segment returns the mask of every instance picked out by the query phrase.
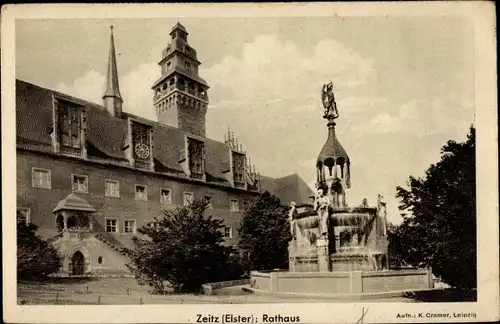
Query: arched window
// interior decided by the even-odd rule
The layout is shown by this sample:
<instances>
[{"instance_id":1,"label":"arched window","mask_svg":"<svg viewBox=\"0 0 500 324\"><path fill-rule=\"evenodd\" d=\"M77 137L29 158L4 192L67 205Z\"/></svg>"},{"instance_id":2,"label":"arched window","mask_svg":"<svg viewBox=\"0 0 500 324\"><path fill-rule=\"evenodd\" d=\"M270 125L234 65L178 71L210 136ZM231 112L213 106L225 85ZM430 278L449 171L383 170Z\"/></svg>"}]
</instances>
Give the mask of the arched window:
<instances>
[{"instance_id":1,"label":"arched window","mask_svg":"<svg viewBox=\"0 0 500 324\"><path fill-rule=\"evenodd\" d=\"M64 218L62 214L58 214L56 217L56 227L59 232L61 232L64 228Z\"/></svg>"},{"instance_id":2,"label":"arched window","mask_svg":"<svg viewBox=\"0 0 500 324\"><path fill-rule=\"evenodd\" d=\"M87 214L82 212L83 213L79 213L77 219L77 227L82 228L84 228L89 227L89 223L90 223L89 217Z\"/></svg>"},{"instance_id":3,"label":"arched window","mask_svg":"<svg viewBox=\"0 0 500 324\"><path fill-rule=\"evenodd\" d=\"M76 221L76 217L74 215L70 215L67 219L67 228L70 229L76 227L77 223Z\"/></svg>"}]
</instances>

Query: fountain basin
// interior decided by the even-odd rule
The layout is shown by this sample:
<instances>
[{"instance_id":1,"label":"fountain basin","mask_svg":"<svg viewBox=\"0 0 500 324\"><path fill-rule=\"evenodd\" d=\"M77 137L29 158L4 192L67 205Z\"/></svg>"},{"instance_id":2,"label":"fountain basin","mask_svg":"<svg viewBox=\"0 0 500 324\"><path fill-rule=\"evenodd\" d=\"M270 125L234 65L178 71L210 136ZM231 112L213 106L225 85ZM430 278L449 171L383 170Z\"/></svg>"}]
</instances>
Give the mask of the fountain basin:
<instances>
[{"instance_id":1,"label":"fountain basin","mask_svg":"<svg viewBox=\"0 0 500 324\"><path fill-rule=\"evenodd\" d=\"M308 272L297 272L279 271L267 272L251 271L250 288L257 292L265 292L274 294L321 295L335 297L335 295L364 295L407 291L424 290L433 289L432 269L404 269L400 270L364 271Z\"/></svg>"}]
</instances>

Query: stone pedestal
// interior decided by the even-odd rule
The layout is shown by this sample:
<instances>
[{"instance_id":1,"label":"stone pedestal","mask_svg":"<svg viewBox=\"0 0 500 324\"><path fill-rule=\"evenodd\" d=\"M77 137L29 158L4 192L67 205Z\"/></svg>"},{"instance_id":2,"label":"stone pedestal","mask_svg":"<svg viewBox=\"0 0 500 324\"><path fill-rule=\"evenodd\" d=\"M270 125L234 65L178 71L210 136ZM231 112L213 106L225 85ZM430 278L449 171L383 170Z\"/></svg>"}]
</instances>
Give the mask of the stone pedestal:
<instances>
[{"instance_id":1,"label":"stone pedestal","mask_svg":"<svg viewBox=\"0 0 500 324\"><path fill-rule=\"evenodd\" d=\"M289 271L291 272L295 272L296 270L296 258L295 260L296 252L296 247L295 249L296 242L293 240L289 242L288 252L289 258Z\"/></svg>"},{"instance_id":2,"label":"stone pedestal","mask_svg":"<svg viewBox=\"0 0 500 324\"><path fill-rule=\"evenodd\" d=\"M329 241L327 238L321 238L316 241L318 260L317 258L318 266L318 270L321 272L328 272L329 270L329 253L328 249Z\"/></svg>"}]
</instances>

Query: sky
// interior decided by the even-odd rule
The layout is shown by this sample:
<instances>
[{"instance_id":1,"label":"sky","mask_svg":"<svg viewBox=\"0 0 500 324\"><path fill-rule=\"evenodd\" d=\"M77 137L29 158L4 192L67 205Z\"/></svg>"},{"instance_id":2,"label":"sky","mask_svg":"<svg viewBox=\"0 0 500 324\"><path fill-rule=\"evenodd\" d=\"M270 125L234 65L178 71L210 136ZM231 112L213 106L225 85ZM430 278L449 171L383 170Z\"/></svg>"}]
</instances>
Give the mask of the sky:
<instances>
[{"instance_id":1,"label":"sky","mask_svg":"<svg viewBox=\"0 0 500 324\"><path fill-rule=\"evenodd\" d=\"M200 76L208 82L210 103L207 113L207 137L222 141L229 125L262 175L277 177L298 173L313 189L316 175L315 162L327 136L326 120L322 119L321 89L323 84L333 82L340 117L336 120L336 135L350 157L352 186L347 195L349 205L358 205L366 196L370 205L375 205L377 194L382 194L388 204L388 219L395 224L401 222L396 195L396 186L403 186L410 175L422 176L428 167L439 160L441 147L449 140L463 141L474 121L474 43L473 24L468 20L452 16L378 17L334 17L235 18L183 18L179 21L188 29L188 43L196 49L201 63ZM160 75L159 59L170 40L169 32L178 19L145 19L33 19L16 21L16 78L97 103L102 103L109 50L110 25L114 26L120 86L125 111L156 121L151 85Z\"/></svg>"}]
</instances>

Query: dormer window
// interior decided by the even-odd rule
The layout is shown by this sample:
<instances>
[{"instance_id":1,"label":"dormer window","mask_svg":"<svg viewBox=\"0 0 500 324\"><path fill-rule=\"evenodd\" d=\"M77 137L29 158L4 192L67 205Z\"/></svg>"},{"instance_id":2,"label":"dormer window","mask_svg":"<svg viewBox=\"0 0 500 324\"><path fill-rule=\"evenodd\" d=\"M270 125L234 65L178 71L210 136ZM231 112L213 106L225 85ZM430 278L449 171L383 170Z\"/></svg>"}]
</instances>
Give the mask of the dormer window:
<instances>
[{"instance_id":1,"label":"dormer window","mask_svg":"<svg viewBox=\"0 0 500 324\"><path fill-rule=\"evenodd\" d=\"M61 99L57 99L58 119L57 128L57 133L62 153L77 154L81 154L81 150L83 145L82 135L83 123L83 108L75 104L65 101Z\"/></svg>"},{"instance_id":2,"label":"dormer window","mask_svg":"<svg viewBox=\"0 0 500 324\"><path fill-rule=\"evenodd\" d=\"M244 180L245 160L245 155L235 152L232 153L233 171L233 178L235 187L243 187L245 182Z\"/></svg>"},{"instance_id":3,"label":"dormer window","mask_svg":"<svg viewBox=\"0 0 500 324\"><path fill-rule=\"evenodd\" d=\"M199 179L203 179L204 173L204 142L190 138L188 138L188 151L189 167L190 173L192 178Z\"/></svg>"},{"instance_id":4,"label":"dormer window","mask_svg":"<svg viewBox=\"0 0 500 324\"><path fill-rule=\"evenodd\" d=\"M149 169L152 156L151 135L151 128L150 126L133 121L131 127L132 125L132 140L133 158L137 167Z\"/></svg>"}]
</instances>

